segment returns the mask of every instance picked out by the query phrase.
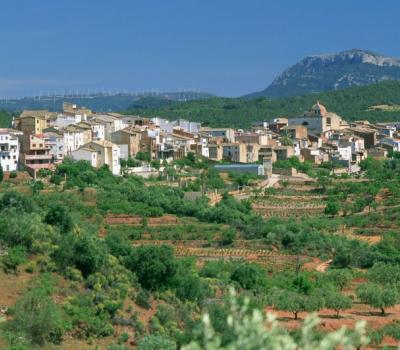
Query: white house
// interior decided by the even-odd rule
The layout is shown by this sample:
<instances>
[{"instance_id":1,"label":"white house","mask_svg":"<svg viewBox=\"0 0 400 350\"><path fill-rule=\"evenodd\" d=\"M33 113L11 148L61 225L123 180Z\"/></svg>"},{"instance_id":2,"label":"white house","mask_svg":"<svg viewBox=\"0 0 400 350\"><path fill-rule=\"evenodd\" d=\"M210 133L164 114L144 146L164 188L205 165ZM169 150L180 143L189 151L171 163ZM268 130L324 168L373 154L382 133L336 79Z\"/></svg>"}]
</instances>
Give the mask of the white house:
<instances>
[{"instance_id":1,"label":"white house","mask_svg":"<svg viewBox=\"0 0 400 350\"><path fill-rule=\"evenodd\" d=\"M50 121L50 126L53 127L59 128L63 128L71 124L76 124L82 121L82 117L81 115L69 114L58 114L56 118L54 120Z\"/></svg>"},{"instance_id":2,"label":"white house","mask_svg":"<svg viewBox=\"0 0 400 350\"><path fill-rule=\"evenodd\" d=\"M92 132L92 139L95 140L100 140L100 141L105 139L105 124L91 120L87 121L84 121L77 124L79 126L86 128L90 128Z\"/></svg>"},{"instance_id":3,"label":"white house","mask_svg":"<svg viewBox=\"0 0 400 350\"><path fill-rule=\"evenodd\" d=\"M52 155L54 160L63 160L65 155L66 150L65 148L64 141L64 137L62 134L55 132L45 132L43 135L45 140L45 144L48 146L50 154Z\"/></svg>"},{"instance_id":4,"label":"white house","mask_svg":"<svg viewBox=\"0 0 400 350\"><path fill-rule=\"evenodd\" d=\"M1 166L4 171L16 171L18 167L19 155L20 150L18 136L23 134L22 132L12 129L4 128L0 128L0 162Z\"/></svg>"},{"instance_id":5,"label":"white house","mask_svg":"<svg viewBox=\"0 0 400 350\"><path fill-rule=\"evenodd\" d=\"M105 125L104 126L104 138L107 140L111 139L110 138L111 133L122 129L126 127L128 125L124 123L124 122L122 118L105 114L96 114L90 121Z\"/></svg>"},{"instance_id":6,"label":"white house","mask_svg":"<svg viewBox=\"0 0 400 350\"><path fill-rule=\"evenodd\" d=\"M109 141L93 141L88 143L76 150L71 153L71 157L75 160L85 160L89 162L93 167L98 168L104 165L108 165L111 172L115 175L120 175L121 171L120 162L120 151L119 146Z\"/></svg>"},{"instance_id":7,"label":"white house","mask_svg":"<svg viewBox=\"0 0 400 350\"><path fill-rule=\"evenodd\" d=\"M91 129L84 129L79 127L75 125L70 125L62 130L64 136L64 140L65 152L68 154L76 150L92 140L92 134Z\"/></svg>"}]
</instances>

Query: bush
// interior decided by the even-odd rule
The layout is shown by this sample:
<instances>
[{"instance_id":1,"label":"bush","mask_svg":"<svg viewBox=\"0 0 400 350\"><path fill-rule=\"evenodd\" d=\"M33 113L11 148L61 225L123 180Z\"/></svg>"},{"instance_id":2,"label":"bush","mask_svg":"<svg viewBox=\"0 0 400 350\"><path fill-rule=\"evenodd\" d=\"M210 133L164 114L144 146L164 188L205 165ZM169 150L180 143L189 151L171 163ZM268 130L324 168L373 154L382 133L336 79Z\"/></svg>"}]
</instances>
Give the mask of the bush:
<instances>
[{"instance_id":1,"label":"bush","mask_svg":"<svg viewBox=\"0 0 400 350\"><path fill-rule=\"evenodd\" d=\"M12 179L17 178L17 172L15 171L11 171L9 175L9 178Z\"/></svg>"},{"instance_id":2,"label":"bush","mask_svg":"<svg viewBox=\"0 0 400 350\"><path fill-rule=\"evenodd\" d=\"M35 344L42 345L47 341L59 342L63 332L61 312L44 290L36 288L25 293L17 302L14 311L13 320L9 322L8 327L11 331L25 335L29 342Z\"/></svg>"},{"instance_id":3,"label":"bush","mask_svg":"<svg viewBox=\"0 0 400 350\"><path fill-rule=\"evenodd\" d=\"M54 225L58 227L62 233L66 233L70 231L71 230L73 226L73 222L71 217L69 213L65 208L65 207L58 205L55 205L51 206L45 217L45 222L51 225Z\"/></svg>"},{"instance_id":4,"label":"bush","mask_svg":"<svg viewBox=\"0 0 400 350\"><path fill-rule=\"evenodd\" d=\"M149 300L150 296L149 292L143 289L140 289L136 296L135 301L137 305L146 309L150 309L151 307L150 301Z\"/></svg>"},{"instance_id":5,"label":"bush","mask_svg":"<svg viewBox=\"0 0 400 350\"><path fill-rule=\"evenodd\" d=\"M221 245L225 246L230 245L232 244L236 236L236 231L232 228L226 229L228 230L223 231L221 239Z\"/></svg>"},{"instance_id":6,"label":"bush","mask_svg":"<svg viewBox=\"0 0 400 350\"><path fill-rule=\"evenodd\" d=\"M337 215L340 209L340 205L339 202L331 200L330 199L327 203L327 204L324 211L325 211L325 214L333 216Z\"/></svg>"},{"instance_id":7,"label":"bush","mask_svg":"<svg viewBox=\"0 0 400 350\"><path fill-rule=\"evenodd\" d=\"M141 339L138 343L137 348L139 350L176 350L176 344L173 340L162 334L155 334L151 335L147 335Z\"/></svg>"},{"instance_id":8,"label":"bush","mask_svg":"<svg viewBox=\"0 0 400 350\"><path fill-rule=\"evenodd\" d=\"M263 289L266 285L267 281L266 282L265 272L258 265L245 263L240 265L232 272L231 277L232 280L237 282L243 288L248 290L259 291Z\"/></svg>"},{"instance_id":9,"label":"bush","mask_svg":"<svg viewBox=\"0 0 400 350\"><path fill-rule=\"evenodd\" d=\"M125 332L123 333L119 336L118 343L121 344L122 344L128 341L129 337L129 335Z\"/></svg>"},{"instance_id":10,"label":"bush","mask_svg":"<svg viewBox=\"0 0 400 350\"><path fill-rule=\"evenodd\" d=\"M136 274L141 285L145 288L151 290L155 290L164 288L169 285L176 272L176 263L172 248L168 246L144 245L146 246L141 246L132 250L130 256L125 259L125 263L126 267Z\"/></svg>"},{"instance_id":11,"label":"bush","mask_svg":"<svg viewBox=\"0 0 400 350\"><path fill-rule=\"evenodd\" d=\"M19 273L18 272L18 266L26 261L26 251L24 247L18 246L16 246L9 249L8 248L7 254L3 256L1 260L2 262L4 271L7 273L13 272L15 274Z\"/></svg>"},{"instance_id":12,"label":"bush","mask_svg":"<svg viewBox=\"0 0 400 350\"><path fill-rule=\"evenodd\" d=\"M17 192L7 192L1 197L0 202L0 211L6 208L10 209L14 208L20 212L32 212L33 210L33 203L32 199L21 193Z\"/></svg>"},{"instance_id":13,"label":"bush","mask_svg":"<svg viewBox=\"0 0 400 350\"><path fill-rule=\"evenodd\" d=\"M61 183L64 179L61 175L57 174L53 174L50 178L49 182L55 185L60 185Z\"/></svg>"},{"instance_id":14,"label":"bush","mask_svg":"<svg viewBox=\"0 0 400 350\"><path fill-rule=\"evenodd\" d=\"M107 252L104 243L97 238L98 237L87 233L85 233L78 235L74 233L68 233L61 241L57 250L53 253L52 257L60 269L65 271L66 268L73 266L80 270L83 276L85 277L99 270L105 261Z\"/></svg>"},{"instance_id":15,"label":"bush","mask_svg":"<svg viewBox=\"0 0 400 350\"><path fill-rule=\"evenodd\" d=\"M31 273L35 272L36 268L36 262L34 261L30 261L27 265L25 269L26 272Z\"/></svg>"}]
</instances>

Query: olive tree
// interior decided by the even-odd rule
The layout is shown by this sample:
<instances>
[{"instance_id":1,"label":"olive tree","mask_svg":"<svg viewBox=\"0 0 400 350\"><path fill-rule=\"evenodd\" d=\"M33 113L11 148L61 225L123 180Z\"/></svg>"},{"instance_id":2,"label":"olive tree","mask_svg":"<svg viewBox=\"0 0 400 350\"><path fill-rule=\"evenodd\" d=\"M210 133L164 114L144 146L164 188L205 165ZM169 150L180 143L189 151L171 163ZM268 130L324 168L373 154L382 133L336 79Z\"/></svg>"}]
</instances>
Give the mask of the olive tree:
<instances>
[{"instance_id":1,"label":"olive tree","mask_svg":"<svg viewBox=\"0 0 400 350\"><path fill-rule=\"evenodd\" d=\"M324 299L325 307L332 309L336 312L336 316L338 319L340 311L348 309L352 306L352 301L350 297L346 296L339 292L332 290L330 290L324 294Z\"/></svg>"},{"instance_id":2,"label":"olive tree","mask_svg":"<svg viewBox=\"0 0 400 350\"><path fill-rule=\"evenodd\" d=\"M313 295L308 295L289 290L277 290L272 293L272 298L271 303L277 310L286 311L293 313L295 321L296 319L297 321L299 312L309 312L316 311L320 310L323 306L323 299L321 296Z\"/></svg>"},{"instance_id":3,"label":"olive tree","mask_svg":"<svg viewBox=\"0 0 400 350\"><path fill-rule=\"evenodd\" d=\"M385 316L385 309L392 306L396 305L399 301L399 294L395 288L388 288L385 286L374 283L367 283L360 285L357 289L357 296L362 302L367 304L373 307L381 310L381 314Z\"/></svg>"},{"instance_id":4,"label":"olive tree","mask_svg":"<svg viewBox=\"0 0 400 350\"><path fill-rule=\"evenodd\" d=\"M208 314L203 314L203 324L201 337L200 341L193 341L189 344L182 347L182 350L221 350L225 349L234 350L250 350L254 349L263 350L292 350L296 349L300 350L335 349L339 348L344 350L357 349L368 344L369 340L366 336L365 326L365 322L358 322L355 326L353 330L349 331L344 327L336 331L324 334L321 338L316 336L319 319L314 315L309 315L305 320L300 335L300 339L294 337L284 329L280 327L275 317L271 314L265 315L262 311L255 309L251 314L248 307L249 299L245 300L244 305L239 305L232 291L230 310L227 316L227 324L231 331L232 337L228 344L223 345L220 336L214 329Z\"/></svg>"}]
</instances>

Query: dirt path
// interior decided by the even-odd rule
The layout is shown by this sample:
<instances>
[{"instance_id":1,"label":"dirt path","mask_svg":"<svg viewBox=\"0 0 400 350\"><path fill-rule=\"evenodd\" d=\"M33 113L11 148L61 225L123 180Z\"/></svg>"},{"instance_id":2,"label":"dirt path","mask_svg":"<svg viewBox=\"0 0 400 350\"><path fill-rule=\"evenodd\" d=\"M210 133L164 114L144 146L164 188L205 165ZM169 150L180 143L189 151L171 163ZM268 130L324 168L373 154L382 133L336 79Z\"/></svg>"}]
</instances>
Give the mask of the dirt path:
<instances>
[{"instance_id":1,"label":"dirt path","mask_svg":"<svg viewBox=\"0 0 400 350\"><path fill-rule=\"evenodd\" d=\"M321 272L326 272L327 268L328 269L332 262L332 259L330 259L328 260L324 262L323 262L316 267L316 271Z\"/></svg>"}]
</instances>

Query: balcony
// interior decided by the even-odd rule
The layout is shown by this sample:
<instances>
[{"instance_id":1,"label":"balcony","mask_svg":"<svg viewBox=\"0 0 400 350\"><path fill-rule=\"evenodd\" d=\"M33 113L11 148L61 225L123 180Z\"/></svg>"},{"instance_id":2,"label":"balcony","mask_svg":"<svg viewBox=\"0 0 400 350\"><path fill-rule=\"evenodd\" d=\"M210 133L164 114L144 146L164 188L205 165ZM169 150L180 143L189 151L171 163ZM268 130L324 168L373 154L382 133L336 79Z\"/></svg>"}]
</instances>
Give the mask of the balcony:
<instances>
[{"instance_id":1,"label":"balcony","mask_svg":"<svg viewBox=\"0 0 400 350\"><path fill-rule=\"evenodd\" d=\"M25 160L50 160L52 159L52 155L48 154L38 155L33 155L25 154Z\"/></svg>"}]
</instances>

